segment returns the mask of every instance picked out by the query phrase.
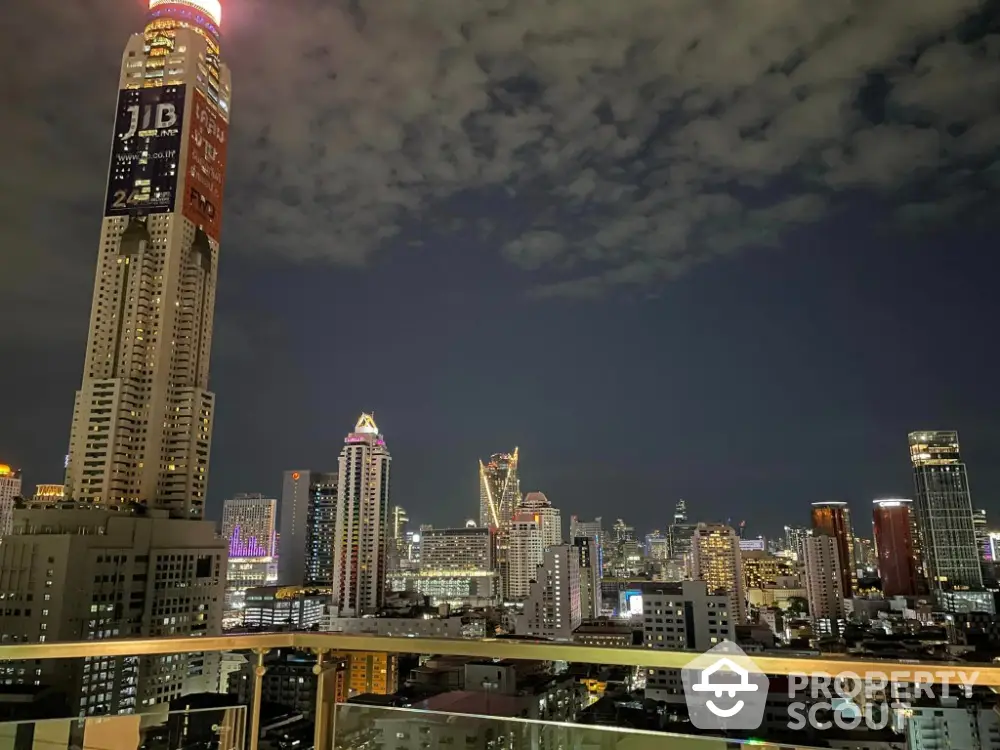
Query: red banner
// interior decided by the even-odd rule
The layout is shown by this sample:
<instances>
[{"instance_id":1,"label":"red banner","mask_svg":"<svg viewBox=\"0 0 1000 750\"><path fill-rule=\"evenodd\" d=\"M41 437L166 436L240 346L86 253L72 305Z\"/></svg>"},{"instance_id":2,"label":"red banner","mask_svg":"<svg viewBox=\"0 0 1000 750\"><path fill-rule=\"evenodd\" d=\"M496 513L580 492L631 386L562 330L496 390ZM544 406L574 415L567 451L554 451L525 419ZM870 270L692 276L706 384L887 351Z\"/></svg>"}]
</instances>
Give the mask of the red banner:
<instances>
[{"instance_id":1,"label":"red banner","mask_svg":"<svg viewBox=\"0 0 1000 750\"><path fill-rule=\"evenodd\" d=\"M183 215L196 225L201 226L212 239L219 241L221 233L222 205L226 157L227 124L215 108L200 91L194 89L193 93L187 159L187 172L184 184L183 205Z\"/></svg>"}]
</instances>

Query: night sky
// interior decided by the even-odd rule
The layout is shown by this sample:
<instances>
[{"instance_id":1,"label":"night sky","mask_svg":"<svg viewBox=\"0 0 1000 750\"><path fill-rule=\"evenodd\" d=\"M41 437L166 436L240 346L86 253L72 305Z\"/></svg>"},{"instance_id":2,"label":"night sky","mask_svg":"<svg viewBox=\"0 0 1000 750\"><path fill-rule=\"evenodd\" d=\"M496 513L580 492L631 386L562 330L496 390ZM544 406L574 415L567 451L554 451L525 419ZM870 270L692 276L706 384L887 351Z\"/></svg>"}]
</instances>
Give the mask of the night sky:
<instances>
[{"instance_id":1,"label":"night sky","mask_svg":"<svg viewBox=\"0 0 1000 750\"><path fill-rule=\"evenodd\" d=\"M643 533L666 524L677 498L684 498L695 520L747 519L747 534L774 533L782 523L807 523L811 501L848 500L858 533L869 533L872 497L911 494L906 435L912 429L958 429L976 504L1000 521L1000 382L997 208L1000 179L1000 4L963 0L784 0L776 2L681 0L356 0L352 2L224 0L223 53L233 71L233 107L212 380L218 400L210 483L210 513L217 518L223 497L242 491L278 494L284 468L331 469L360 411L373 409L393 456L393 502L406 506L414 523L457 524L478 513L477 458L521 446L522 490L543 490L564 515L622 517ZM0 460L23 468L27 484L61 481L73 399L81 375L120 58L129 33L143 27L140 0L23 3L4 12L0 130L0 395Z\"/></svg>"}]
</instances>

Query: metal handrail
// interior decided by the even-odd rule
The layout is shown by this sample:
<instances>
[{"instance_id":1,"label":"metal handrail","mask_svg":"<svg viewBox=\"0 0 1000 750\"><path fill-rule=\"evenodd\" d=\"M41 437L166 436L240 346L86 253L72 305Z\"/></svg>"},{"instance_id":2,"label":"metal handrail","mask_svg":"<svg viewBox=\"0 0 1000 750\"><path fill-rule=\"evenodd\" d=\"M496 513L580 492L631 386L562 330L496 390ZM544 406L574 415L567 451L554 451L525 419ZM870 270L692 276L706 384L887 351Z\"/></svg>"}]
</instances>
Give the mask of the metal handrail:
<instances>
[{"instance_id":1,"label":"metal handrail","mask_svg":"<svg viewBox=\"0 0 1000 750\"><path fill-rule=\"evenodd\" d=\"M512 639L464 639L428 638L312 632L283 632L202 637L171 637L0 645L0 660L83 658L230 651L264 651L282 648L292 648L330 652L355 651L444 655L488 659L518 659L571 662L667 669L682 669L697 655L691 651L589 646L576 644ZM759 671L773 675L828 673L834 675L849 672L859 675L892 673L894 681L955 682L957 669L965 673L966 681L981 685L1000 686L1000 665L955 661L922 662L918 660L857 659L835 654L825 654L817 657L787 656L773 652L749 654Z\"/></svg>"}]
</instances>

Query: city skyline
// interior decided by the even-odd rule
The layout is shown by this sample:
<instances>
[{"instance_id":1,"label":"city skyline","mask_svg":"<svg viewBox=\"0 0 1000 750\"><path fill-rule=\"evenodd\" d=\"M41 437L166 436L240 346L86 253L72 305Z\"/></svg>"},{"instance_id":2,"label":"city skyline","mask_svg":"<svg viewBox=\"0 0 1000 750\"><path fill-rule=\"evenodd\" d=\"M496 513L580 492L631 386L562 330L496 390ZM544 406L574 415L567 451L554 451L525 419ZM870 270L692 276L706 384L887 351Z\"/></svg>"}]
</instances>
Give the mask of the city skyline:
<instances>
[{"instance_id":1,"label":"city skyline","mask_svg":"<svg viewBox=\"0 0 1000 750\"><path fill-rule=\"evenodd\" d=\"M1000 367L1000 354L988 345L1000 307L989 281L997 276L993 213L976 209L997 178L989 119L996 101L979 91L991 68L975 57L991 22L965 1L894 5L876 19L852 2L831 6L829 22L845 54L832 61L815 42L815 19L799 7L789 43L812 63L798 68L825 97L789 98L780 75L785 47L734 41L740 23L692 20L679 5L637 29L618 6L555 18L552 37L510 35L498 55L539 64L507 79L501 68L474 72L482 37L451 49L474 4L447 18L418 3L411 18L379 11L363 26L336 2L322 8L322 25L306 0L278 3L225 2L227 61L250 82L232 127L211 381L217 402L207 512L218 519L223 498L244 490L277 495L281 471L295 465L324 466L339 448L330 428L375 407L393 439L399 500L416 517L439 525L467 515L476 480L464 467L517 444L524 455L524 487L544 491L569 514L606 515L607 497L626 497L630 522L643 529L666 525L662 507L683 496L706 517L726 519L751 506L764 530L795 521L784 509L816 501L847 500L855 510L878 496L911 496L911 476L900 460L899 436L925 426L961 432L974 502L996 516L1000 484L1000 398L987 375ZM14 283L0 299L0 342L5 418L0 426L0 460L22 469L29 484L61 482L73 393L81 384L94 259L95 213L103 201L121 40L141 25L141 5L99 0L90 5L27 3L14 7L9 24L31 47L10 64L11 82L29 103L0 122L0 148L18 187L8 191L3 256ZM360 344L361 368L315 342L362 309L380 338ZM715 85L717 119L682 131L651 132L706 81ZM733 93L745 89L767 123L800 128L745 138ZM610 119L650 152L640 159L627 143L597 148L590 117ZM642 60L648 49L676 48L690 55L680 79L664 80L660 62ZM400 69L431 93L429 110L406 110ZM465 74L460 97L427 72L458 59ZM595 105L570 112L563 86L587 80ZM569 59L561 23L601 41ZM751 25L769 40L787 26L782 18L759 12ZM636 42L625 67L605 64L619 39ZM473 132L493 143L529 143L522 152L477 150ZM614 174L650 189L649 201L617 188ZM697 49L731 49L730 65L711 65ZM926 342L945 340L965 357L934 357ZM439 132L438 124L465 115L478 127ZM388 148L400 131L425 134L406 149ZM512 110L508 120L476 107L503 99ZM64 39L89 39L89 54L78 57ZM941 299L933 314L914 312L915 301ZM691 179L673 199L667 174ZM651 281L651 247L667 254ZM885 46L860 43L859 32L888 40ZM745 60L750 47L780 59ZM504 13L545 13L532 3ZM555 123L566 123L550 141L540 136ZM623 149L619 165L596 157ZM950 135L953 117L962 117L962 136ZM518 16L513 27L544 19ZM579 194L597 202L582 212ZM391 52L402 65L382 65ZM784 208L762 217L760 206ZM831 455L841 468L828 477Z\"/></svg>"}]
</instances>

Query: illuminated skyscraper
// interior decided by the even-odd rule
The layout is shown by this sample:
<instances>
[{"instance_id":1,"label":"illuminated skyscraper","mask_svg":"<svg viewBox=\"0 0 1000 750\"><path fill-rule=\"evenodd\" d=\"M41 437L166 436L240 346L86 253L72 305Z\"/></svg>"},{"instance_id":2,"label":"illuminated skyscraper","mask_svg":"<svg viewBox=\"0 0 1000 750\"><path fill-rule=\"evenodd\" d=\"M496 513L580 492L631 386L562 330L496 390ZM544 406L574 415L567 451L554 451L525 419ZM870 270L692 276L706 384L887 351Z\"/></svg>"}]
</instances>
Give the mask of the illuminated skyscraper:
<instances>
[{"instance_id":1,"label":"illuminated skyscraper","mask_svg":"<svg viewBox=\"0 0 1000 750\"><path fill-rule=\"evenodd\" d=\"M987 513L985 509L974 509L973 514L973 519L977 548L979 549L980 557L982 562L992 562L991 552L989 542L989 535Z\"/></svg>"},{"instance_id":2,"label":"illuminated skyscraper","mask_svg":"<svg viewBox=\"0 0 1000 750\"><path fill-rule=\"evenodd\" d=\"M902 596L914 596L918 594L917 559L912 536L912 508L911 501L907 499L874 500L873 519L873 530L883 593L885 597Z\"/></svg>"},{"instance_id":3,"label":"illuminated skyscraper","mask_svg":"<svg viewBox=\"0 0 1000 750\"><path fill-rule=\"evenodd\" d=\"M21 496L22 481L20 472L5 464L0 464L0 539L10 533L13 520L13 514L15 499Z\"/></svg>"},{"instance_id":4,"label":"illuminated skyscraper","mask_svg":"<svg viewBox=\"0 0 1000 750\"><path fill-rule=\"evenodd\" d=\"M246 591L251 588L277 583L276 536L277 501L258 494L241 494L224 501L222 520L222 534L228 542L228 559L226 585L225 614L228 620L226 627L241 623Z\"/></svg>"},{"instance_id":5,"label":"illuminated skyscraper","mask_svg":"<svg viewBox=\"0 0 1000 750\"><path fill-rule=\"evenodd\" d=\"M698 523L692 538L693 578L697 581L704 581L710 595L726 594L730 605L730 619L738 625L746 621L746 605L739 539L735 530L728 525L715 523Z\"/></svg>"},{"instance_id":6,"label":"illuminated skyscraper","mask_svg":"<svg viewBox=\"0 0 1000 750\"><path fill-rule=\"evenodd\" d=\"M807 597L810 615L818 632L825 634L838 634L842 631L845 614L843 587L844 577L840 566L841 554L839 539L834 535L819 533L805 537L803 541L803 563L805 571Z\"/></svg>"},{"instance_id":7,"label":"illuminated skyscraper","mask_svg":"<svg viewBox=\"0 0 1000 750\"><path fill-rule=\"evenodd\" d=\"M145 32L131 36L122 58L117 108L82 384L75 401L66 477L67 497L80 502L110 506L138 503L168 510L173 518L201 518L205 501L215 400L208 387L230 99L230 75L219 54L219 0L150 0Z\"/></svg>"},{"instance_id":8,"label":"illuminated skyscraper","mask_svg":"<svg viewBox=\"0 0 1000 750\"><path fill-rule=\"evenodd\" d=\"M909 433L909 446L915 486L915 504L920 550L928 583L935 590L982 588L983 582L966 467L962 460L957 431L924 431Z\"/></svg>"},{"instance_id":9,"label":"illuminated skyscraper","mask_svg":"<svg viewBox=\"0 0 1000 750\"><path fill-rule=\"evenodd\" d=\"M480 526L492 526L501 530L506 527L521 497L518 470L518 451L516 447L512 453L500 453L492 455L489 462L485 465L481 460L479 466L480 488Z\"/></svg>"},{"instance_id":10,"label":"illuminated skyscraper","mask_svg":"<svg viewBox=\"0 0 1000 750\"><path fill-rule=\"evenodd\" d=\"M347 436L339 460L338 493L334 541L333 606L343 616L359 616L377 613L383 604L386 572L386 548L390 530L390 455L372 415L362 413L352 433Z\"/></svg>"},{"instance_id":11,"label":"illuminated skyscraper","mask_svg":"<svg viewBox=\"0 0 1000 750\"><path fill-rule=\"evenodd\" d=\"M507 578L504 582L504 592L505 600L511 602L520 602L527 598L531 589L531 582L536 580L538 566L542 564L545 548L543 542L540 521L533 513L517 513L511 520L509 530L509 566Z\"/></svg>"},{"instance_id":12,"label":"illuminated skyscraper","mask_svg":"<svg viewBox=\"0 0 1000 750\"><path fill-rule=\"evenodd\" d=\"M208 387L231 91L229 71L220 59L220 0L149 0L145 29L129 38L122 59L82 381L74 399L63 503L14 512L15 534L0 548L0 570L23 569L23 560L47 560L41 575L19 575L6 593L7 601L40 601L15 620L0 613L0 633L20 633L24 643L133 637L208 636L220 634L227 551L212 522L202 521L207 485L215 401ZM75 716L128 713L190 693L214 689L218 682L218 656L195 652L178 656L132 655L93 660L63 660L20 671L32 680L66 689Z\"/></svg>"},{"instance_id":13,"label":"illuminated skyscraper","mask_svg":"<svg viewBox=\"0 0 1000 750\"><path fill-rule=\"evenodd\" d=\"M543 492L528 492L517 506L515 512L517 514L532 514L538 521L542 537L543 549L557 545L562 544L561 513L558 508L554 508Z\"/></svg>"},{"instance_id":14,"label":"illuminated skyscraper","mask_svg":"<svg viewBox=\"0 0 1000 750\"><path fill-rule=\"evenodd\" d=\"M837 542L840 567L842 599L852 599L857 581L854 563L854 539L849 508L845 502L821 502L812 504L812 527L813 535L824 535L834 537Z\"/></svg>"}]
</instances>

